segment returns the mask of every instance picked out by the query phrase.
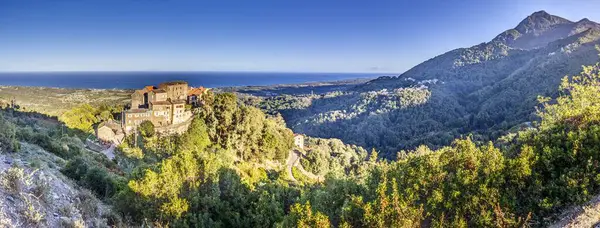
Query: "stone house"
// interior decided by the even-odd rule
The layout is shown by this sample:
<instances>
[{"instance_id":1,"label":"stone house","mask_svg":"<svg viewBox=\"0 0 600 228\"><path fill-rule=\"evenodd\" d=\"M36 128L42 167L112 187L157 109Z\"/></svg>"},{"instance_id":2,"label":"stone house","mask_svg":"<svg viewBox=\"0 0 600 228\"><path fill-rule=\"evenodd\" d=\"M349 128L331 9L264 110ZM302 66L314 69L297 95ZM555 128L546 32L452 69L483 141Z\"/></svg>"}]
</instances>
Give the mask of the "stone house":
<instances>
[{"instance_id":1,"label":"stone house","mask_svg":"<svg viewBox=\"0 0 600 228\"><path fill-rule=\"evenodd\" d=\"M151 92L154 91L154 86L145 86L144 88L140 90L136 90L131 96L131 109L146 108L148 107L149 97Z\"/></svg>"},{"instance_id":2,"label":"stone house","mask_svg":"<svg viewBox=\"0 0 600 228\"><path fill-rule=\"evenodd\" d=\"M197 88L193 88L188 91L188 98L187 103L195 107L200 105L202 96L202 95L208 90L203 87L199 87Z\"/></svg>"},{"instance_id":3,"label":"stone house","mask_svg":"<svg viewBox=\"0 0 600 228\"><path fill-rule=\"evenodd\" d=\"M171 100L172 106L172 111L171 116L172 124L176 124L181 123L187 120L191 115L186 114L185 106L187 101L183 100L173 100L172 102Z\"/></svg>"},{"instance_id":4,"label":"stone house","mask_svg":"<svg viewBox=\"0 0 600 228\"><path fill-rule=\"evenodd\" d=\"M188 83L183 81L175 81L173 82L167 82L159 84L158 88L161 89L165 90L167 93L168 98L172 99L173 100L185 100L187 99L188 87Z\"/></svg>"},{"instance_id":5,"label":"stone house","mask_svg":"<svg viewBox=\"0 0 600 228\"><path fill-rule=\"evenodd\" d=\"M149 98L147 102L150 103L160 101L167 101L168 97L168 96L167 92L163 89L158 89L151 91L149 94Z\"/></svg>"},{"instance_id":6,"label":"stone house","mask_svg":"<svg viewBox=\"0 0 600 228\"><path fill-rule=\"evenodd\" d=\"M155 101L150 103L150 108L152 111L152 120L151 118L152 123L156 126L166 126L172 124L171 112L172 104L168 101Z\"/></svg>"},{"instance_id":7,"label":"stone house","mask_svg":"<svg viewBox=\"0 0 600 228\"><path fill-rule=\"evenodd\" d=\"M294 134L294 145L299 148L302 149L304 149L304 142L305 140L304 135L300 134Z\"/></svg>"},{"instance_id":8,"label":"stone house","mask_svg":"<svg viewBox=\"0 0 600 228\"><path fill-rule=\"evenodd\" d=\"M114 121L108 121L101 123L97 126L95 130L96 136L99 140L103 142L107 142L119 145L124 139L125 135L119 123L113 120Z\"/></svg>"},{"instance_id":9,"label":"stone house","mask_svg":"<svg viewBox=\"0 0 600 228\"><path fill-rule=\"evenodd\" d=\"M145 121L151 121L152 117L152 110L146 109L129 109L131 110L124 111L122 115L122 125L125 130L125 132L129 132L134 129L140 124Z\"/></svg>"},{"instance_id":10,"label":"stone house","mask_svg":"<svg viewBox=\"0 0 600 228\"><path fill-rule=\"evenodd\" d=\"M136 90L135 92L131 94L131 108L134 109L141 108L145 104L144 99L144 91L142 90Z\"/></svg>"},{"instance_id":11,"label":"stone house","mask_svg":"<svg viewBox=\"0 0 600 228\"><path fill-rule=\"evenodd\" d=\"M140 90L136 90L132 95L131 109L125 110L122 114L122 125L126 132L129 132L135 128L144 121L151 121L155 127L166 128L173 125L186 122L190 120L192 116L191 110L186 110L186 106L191 99L188 96L188 86L187 82L181 81L176 81L172 82L167 82L159 84L158 88L151 86L147 86ZM191 100L198 102L198 95ZM196 92L191 94L197 94Z\"/></svg>"}]
</instances>

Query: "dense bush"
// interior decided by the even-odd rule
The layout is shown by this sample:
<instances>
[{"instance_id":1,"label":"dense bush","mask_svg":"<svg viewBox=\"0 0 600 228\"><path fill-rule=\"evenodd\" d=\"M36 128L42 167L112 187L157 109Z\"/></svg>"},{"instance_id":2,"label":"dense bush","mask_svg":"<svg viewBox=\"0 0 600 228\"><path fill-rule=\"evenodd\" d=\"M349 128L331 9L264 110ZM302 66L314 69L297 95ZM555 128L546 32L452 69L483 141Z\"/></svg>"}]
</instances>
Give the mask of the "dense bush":
<instances>
[{"instance_id":1,"label":"dense bush","mask_svg":"<svg viewBox=\"0 0 600 228\"><path fill-rule=\"evenodd\" d=\"M14 152L19 150L20 146L17 140L16 139L16 131L15 126L3 117L2 113L0 113L0 152L8 151L9 152Z\"/></svg>"},{"instance_id":2,"label":"dense bush","mask_svg":"<svg viewBox=\"0 0 600 228\"><path fill-rule=\"evenodd\" d=\"M235 151L239 157L245 160L252 160L273 159L283 161L287 157L288 151L293 147L293 133L285 127L285 123L281 116L270 117L266 115L257 108L238 103L235 94L227 93L213 95L210 92L204 99L204 104L199 111L199 118L206 124L209 137L210 140L221 148Z\"/></svg>"},{"instance_id":3,"label":"dense bush","mask_svg":"<svg viewBox=\"0 0 600 228\"><path fill-rule=\"evenodd\" d=\"M80 185L92 191L98 196L102 198L108 198L113 196L116 192L124 187L120 180L112 175L102 166L89 161L82 157L75 157L67 162L66 166L60 171L66 176L76 181Z\"/></svg>"},{"instance_id":4,"label":"dense bush","mask_svg":"<svg viewBox=\"0 0 600 228\"><path fill-rule=\"evenodd\" d=\"M324 175L345 176L360 175L364 174L365 162L367 158L368 154L364 148L353 145L344 144L340 139L325 139L309 137L306 137L304 150L306 155L301 161L301 163L306 170L317 175Z\"/></svg>"},{"instance_id":5,"label":"dense bush","mask_svg":"<svg viewBox=\"0 0 600 228\"><path fill-rule=\"evenodd\" d=\"M95 107L89 104L85 103L68 110L61 115L59 119L67 126L74 129L80 130L87 133L93 131L93 125L100 122L113 119L115 114L116 115L121 111L123 107L119 106L102 105Z\"/></svg>"},{"instance_id":6,"label":"dense bush","mask_svg":"<svg viewBox=\"0 0 600 228\"><path fill-rule=\"evenodd\" d=\"M144 121L139 125L138 129L140 133L143 137L151 137L153 136L155 132L155 128L154 124L150 121Z\"/></svg>"}]
</instances>

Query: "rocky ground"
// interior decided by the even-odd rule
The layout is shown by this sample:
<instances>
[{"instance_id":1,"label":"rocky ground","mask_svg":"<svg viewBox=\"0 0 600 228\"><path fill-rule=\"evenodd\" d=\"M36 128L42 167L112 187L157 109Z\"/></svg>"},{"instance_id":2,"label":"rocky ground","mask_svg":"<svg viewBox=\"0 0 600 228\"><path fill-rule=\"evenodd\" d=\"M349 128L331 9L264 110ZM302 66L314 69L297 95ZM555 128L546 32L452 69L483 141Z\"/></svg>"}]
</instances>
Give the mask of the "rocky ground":
<instances>
[{"instance_id":1,"label":"rocky ground","mask_svg":"<svg viewBox=\"0 0 600 228\"><path fill-rule=\"evenodd\" d=\"M573 228L590 228L588 227L600 228L600 196L596 196L586 204L582 206L577 206L570 209L565 212L561 217L562 219L549 227L553 228L560 228L564 227Z\"/></svg>"},{"instance_id":2,"label":"rocky ground","mask_svg":"<svg viewBox=\"0 0 600 228\"><path fill-rule=\"evenodd\" d=\"M34 145L23 143L20 153L0 154L0 228L5 227L107 227L111 216L110 209L88 191L79 187L71 180L58 171L65 164L64 160Z\"/></svg>"}]
</instances>

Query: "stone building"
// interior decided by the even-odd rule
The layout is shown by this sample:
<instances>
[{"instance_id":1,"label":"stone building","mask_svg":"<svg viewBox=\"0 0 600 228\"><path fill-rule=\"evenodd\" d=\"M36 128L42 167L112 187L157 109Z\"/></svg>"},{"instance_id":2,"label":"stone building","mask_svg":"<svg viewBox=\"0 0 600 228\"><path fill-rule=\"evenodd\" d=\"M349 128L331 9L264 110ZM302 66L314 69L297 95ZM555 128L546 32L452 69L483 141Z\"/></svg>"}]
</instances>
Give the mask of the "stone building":
<instances>
[{"instance_id":1,"label":"stone building","mask_svg":"<svg viewBox=\"0 0 600 228\"><path fill-rule=\"evenodd\" d=\"M187 100L173 100L172 102L171 100L172 105L172 109L171 116L172 124L176 124L181 123L188 119L191 115L191 110L189 114L187 114L185 109L186 101Z\"/></svg>"},{"instance_id":2,"label":"stone building","mask_svg":"<svg viewBox=\"0 0 600 228\"><path fill-rule=\"evenodd\" d=\"M187 103L193 106L200 106L202 97L208 90L203 87L199 87L197 88L192 88L189 90L188 91L188 98Z\"/></svg>"},{"instance_id":3,"label":"stone building","mask_svg":"<svg viewBox=\"0 0 600 228\"><path fill-rule=\"evenodd\" d=\"M150 110L151 108L153 114L152 116L152 120L151 120L155 126L164 126L171 125L172 123L171 112L172 104L168 101L154 101L150 103Z\"/></svg>"},{"instance_id":4,"label":"stone building","mask_svg":"<svg viewBox=\"0 0 600 228\"><path fill-rule=\"evenodd\" d=\"M146 93L142 90L136 90L135 92L131 94L131 107L132 109L136 109L144 106L142 105L145 104L144 97L144 93Z\"/></svg>"},{"instance_id":5,"label":"stone building","mask_svg":"<svg viewBox=\"0 0 600 228\"><path fill-rule=\"evenodd\" d=\"M149 104L153 102L167 101L168 97L168 96L167 92L163 89L158 89L151 91L149 94L149 98L147 102Z\"/></svg>"},{"instance_id":6,"label":"stone building","mask_svg":"<svg viewBox=\"0 0 600 228\"><path fill-rule=\"evenodd\" d=\"M184 123L190 120L192 116L191 110L186 110L186 105L189 104L190 99L188 96L188 86L187 82L181 81L175 81L173 82L167 82L159 84L158 88L151 86L147 86L140 90L137 90L132 94L131 109L124 111L122 115L122 125L126 132L129 132L135 128L144 121L151 121L157 129L166 129L170 126ZM197 105L197 96L195 101Z\"/></svg>"},{"instance_id":7,"label":"stone building","mask_svg":"<svg viewBox=\"0 0 600 228\"><path fill-rule=\"evenodd\" d=\"M171 82L166 82L159 84L158 88L166 91L168 97L172 100L185 100L187 99L188 87L188 83L183 81L175 81Z\"/></svg>"},{"instance_id":8,"label":"stone building","mask_svg":"<svg viewBox=\"0 0 600 228\"><path fill-rule=\"evenodd\" d=\"M120 144L124 139L125 135L121 127L121 126L122 125L115 121L108 121L101 123L97 126L96 131L96 136L99 140L103 142L107 142L115 144Z\"/></svg>"},{"instance_id":9,"label":"stone building","mask_svg":"<svg viewBox=\"0 0 600 228\"><path fill-rule=\"evenodd\" d=\"M143 89L137 90L131 95L131 109L144 108L148 108L148 105L151 98L150 99L151 94L155 91L155 87L153 86L145 86ZM165 91L165 95L166 97L166 93Z\"/></svg>"},{"instance_id":10,"label":"stone building","mask_svg":"<svg viewBox=\"0 0 600 228\"><path fill-rule=\"evenodd\" d=\"M299 148L302 149L304 148L304 135L300 134L294 134L294 145Z\"/></svg>"},{"instance_id":11,"label":"stone building","mask_svg":"<svg viewBox=\"0 0 600 228\"><path fill-rule=\"evenodd\" d=\"M134 129L140 124L145 121L151 121L152 114L152 110L148 109L139 108L137 109L132 109L125 111L122 115L122 125L125 130L125 132L129 132Z\"/></svg>"}]
</instances>

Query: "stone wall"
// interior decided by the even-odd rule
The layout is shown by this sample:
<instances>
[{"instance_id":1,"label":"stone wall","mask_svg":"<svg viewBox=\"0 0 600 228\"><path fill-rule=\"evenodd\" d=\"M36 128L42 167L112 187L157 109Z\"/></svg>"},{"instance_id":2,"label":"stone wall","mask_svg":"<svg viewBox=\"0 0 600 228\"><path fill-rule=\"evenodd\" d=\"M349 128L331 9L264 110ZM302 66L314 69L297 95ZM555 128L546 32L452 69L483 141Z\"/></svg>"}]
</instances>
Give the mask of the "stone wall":
<instances>
[{"instance_id":1,"label":"stone wall","mask_svg":"<svg viewBox=\"0 0 600 228\"><path fill-rule=\"evenodd\" d=\"M189 118L183 122L176 124L171 125L162 127L155 127L156 132L158 132L162 134L181 134L186 132L190 125L193 119L193 117L191 117Z\"/></svg>"}]
</instances>

